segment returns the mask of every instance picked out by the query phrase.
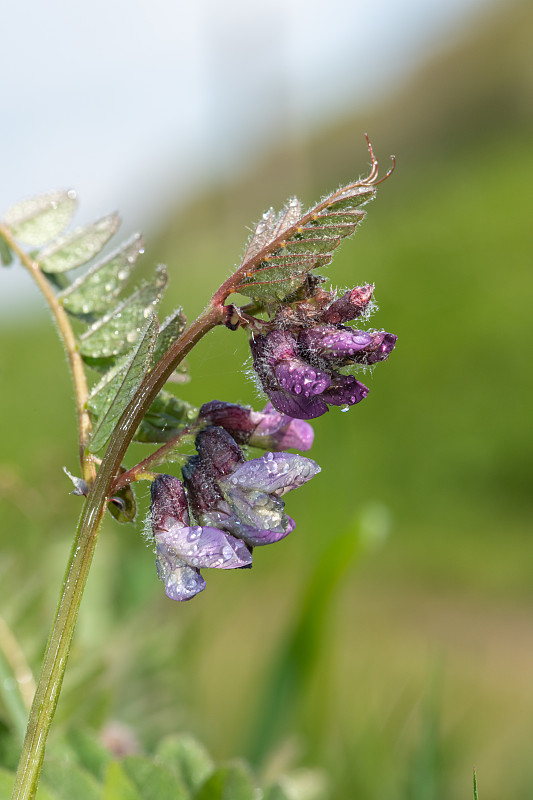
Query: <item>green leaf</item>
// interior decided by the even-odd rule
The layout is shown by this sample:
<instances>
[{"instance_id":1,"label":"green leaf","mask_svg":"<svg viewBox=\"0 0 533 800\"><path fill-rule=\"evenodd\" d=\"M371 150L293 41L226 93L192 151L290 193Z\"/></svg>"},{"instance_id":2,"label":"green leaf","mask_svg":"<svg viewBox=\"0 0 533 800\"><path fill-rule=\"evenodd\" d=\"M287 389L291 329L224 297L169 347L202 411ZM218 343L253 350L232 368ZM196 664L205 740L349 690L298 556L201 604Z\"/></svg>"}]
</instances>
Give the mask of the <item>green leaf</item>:
<instances>
[{"instance_id":1,"label":"green leaf","mask_svg":"<svg viewBox=\"0 0 533 800\"><path fill-rule=\"evenodd\" d=\"M281 783L277 782L266 789L264 793L263 800L293 800L286 792L282 786Z\"/></svg>"},{"instance_id":2,"label":"green leaf","mask_svg":"<svg viewBox=\"0 0 533 800\"><path fill-rule=\"evenodd\" d=\"M65 743L72 751L80 766L85 769L97 779L102 780L105 774L107 766L111 759L110 753L100 742L96 733L85 729L77 728L73 728L68 731L65 737Z\"/></svg>"},{"instance_id":3,"label":"green leaf","mask_svg":"<svg viewBox=\"0 0 533 800\"><path fill-rule=\"evenodd\" d=\"M70 761L62 762L49 760L44 762L42 780L52 796L56 800L102 800L101 787L97 780L86 770Z\"/></svg>"},{"instance_id":4,"label":"green leaf","mask_svg":"<svg viewBox=\"0 0 533 800\"><path fill-rule=\"evenodd\" d=\"M372 198L375 193L374 187L356 182L342 191L334 193L302 216L298 201L294 197L276 219L272 208L264 214L253 235L246 251L241 267L246 267L247 262L252 262L244 280L235 290L260 302L281 300L301 286L307 273L314 269L326 266L331 262L334 250L338 247L342 239L353 234L365 213L358 208Z\"/></svg>"},{"instance_id":5,"label":"green leaf","mask_svg":"<svg viewBox=\"0 0 533 800\"><path fill-rule=\"evenodd\" d=\"M44 273L62 273L85 264L98 254L109 240L117 232L121 220L117 214L113 214L99 220L91 225L78 228L66 235L57 239L37 253L37 261Z\"/></svg>"},{"instance_id":6,"label":"green leaf","mask_svg":"<svg viewBox=\"0 0 533 800\"><path fill-rule=\"evenodd\" d=\"M193 737L189 734L177 734L162 739L155 754L159 761L175 771L180 777L185 785L193 794L214 770L214 764L206 749Z\"/></svg>"},{"instance_id":7,"label":"green leaf","mask_svg":"<svg viewBox=\"0 0 533 800\"><path fill-rule=\"evenodd\" d=\"M195 407L168 392L162 391L155 399L140 425L134 437L136 441L148 443L162 443L170 440L185 426L197 417L198 411Z\"/></svg>"},{"instance_id":8,"label":"green leaf","mask_svg":"<svg viewBox=\"0 0 533 800\"><path fill-rule=\"evenodd\" d=\"M178 308L175 312L166 319L160 329L160 331L154 352L154 363L156 363L165 353L173 342L177 340L186 327L186 319L181 308Z\"/></svg>"},{"instance_id":9,"label":"green leaf","mask_svg":"<svg viewBox=\"0 0 533 800\"><path fill-rule=\"evenodd\" d=\"M131 401L148 370L150 366L158 330L157 318L153 314L142 332L138 343L125 365L124 370L116 375L113 382L106 389L112 389L114 395L107 410L99 420L93 432L90 444L91 452L96 453L105 446L116 424L127 406Z\"/></svg>"},{"instance_id":10,"label":"green leaf","mask_svg":"<svg viewBox=\"0 0 533 800\"><path fill-rule=\"evenodd\" d=\"M8 266L12 263L13 259L13 254L7 243L4 238L0 234L0 260L3 266Z\"/></svg>"},{"instance_id":11,"label":"green leaf","mask_svg":"<svg viewBox=\"0 0 533 800\"><path fill-rule=\"evenodd\" d=\"M22 242L34 246L40 246L53 239L61 233L68 225L76 208L77 202L76 193L71 190L66 191L56 191L24 201L10 208L4 216L4 222L10 229L13 235Z\"/></svg>"},{"instance_id":12,"label":"green leaf","mask_svg":"<svg viewBox=\"0 0 533 800\"><path fill-rule=\"evenodd\" d=\"M131 779L126 775L121 764L117 762L111 762L108 767L103 792L103 800L144 800Z\"/></svg>"},{"instance_id":13,"label":"green leaf","mask_svg":"<svg viewBox=\"0 0 533 800\"><path fill-rule=\"evenodd\" d=\"M194 796L194 800L256 800L257 792L250 771L246 765L238 763L219 768L209 777Z\"/></svg>"},{"instance_id":14,"label":"green leaf","mask_svg":"<svg viewBox=\"0 0 533 800\"><path fill-rule=\"evenodd\" d=\"M80 351L83 357L99 359L112 357L126 353L137 340L147 318L153 313L159 302L168 280L165 268L159 266L153 281L143 284L140 288L121 303L108 314L90 327L80 338Z\"/></svg>"},{"instance_id":15,"label":"green leaf","mask_svg":"<svg viewBox=\"0 0 533 800\"><path fill-rule=\"evenodd\" d=\"M130 485L127 485L113 495L108 504L109 511L116 520L121 524L133 522L136 515L136 503L134 494Z\"/></svg>"},{"instance_id":16,"label":"green leaf","mask_svg":"<svg viewBox=\"0 0 533 800\"><path fill-rule=\"evenodd\" d=\"M121 763L125 774L132 782L143 800L189 800L189 793L176 774L163 765L155 763L147 758L139 756L130 756L123 759Z\"/></svg>"},{"instance_id":17,"label":"green leaf","mask_svg":"<svg viewBox=\"0 0 533 800\"><path fill-rule=\"evenodd\" d=\"M112 306L123 287L129 278L138 258L144 251L144 243L141 235L137 234L119 248L93 266L61 294L59 298L66 310L75 315L84 315L104 312Z\"/></svg>"}]
</instances>

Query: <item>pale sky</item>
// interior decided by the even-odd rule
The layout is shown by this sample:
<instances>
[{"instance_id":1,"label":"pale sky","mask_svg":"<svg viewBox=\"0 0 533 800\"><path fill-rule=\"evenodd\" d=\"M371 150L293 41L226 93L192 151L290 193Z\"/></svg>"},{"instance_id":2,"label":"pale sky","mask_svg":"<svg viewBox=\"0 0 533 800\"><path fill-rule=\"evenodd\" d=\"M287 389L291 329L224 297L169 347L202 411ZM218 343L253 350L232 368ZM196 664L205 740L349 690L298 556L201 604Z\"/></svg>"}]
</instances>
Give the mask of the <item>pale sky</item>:
<instances>
[{"instance_id":1,"label":"pale sky","mask_svg":"<svg viewBox=\"0 0 533 800\"><path fill-rule=\"evenodd\" d=\"M195 4L160 0L46 0L4 0L2 9L0 121L0 215L14 202L52 189L75 187L81 199L76 224L85 223L119 208L124 221L123 236L137 229L147 230L169 201L178 201L193 182L207 183L211 177L221 178L275 140L313 126L331 112L362 109L372 99L394 90L432 51L460 32L462 26L496 0L372 0L324 0L270 0L269 4L242 0L196 0ZM29 301L26 278L19 269L0 270L0 309Z\"/></svg>"}]
</instances>

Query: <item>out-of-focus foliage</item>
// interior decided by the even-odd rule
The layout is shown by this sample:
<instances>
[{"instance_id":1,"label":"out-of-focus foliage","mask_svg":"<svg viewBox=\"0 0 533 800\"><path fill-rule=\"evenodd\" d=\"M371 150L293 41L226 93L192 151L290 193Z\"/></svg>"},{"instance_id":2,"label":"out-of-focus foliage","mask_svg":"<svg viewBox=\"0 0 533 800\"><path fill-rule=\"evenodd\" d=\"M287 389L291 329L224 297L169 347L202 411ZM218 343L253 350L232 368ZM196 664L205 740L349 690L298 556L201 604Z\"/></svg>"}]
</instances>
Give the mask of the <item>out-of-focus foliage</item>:
<instances>
[{"instance_id":1,"label":"out-of-focus foliage","mask_svg":"<svg viewBox=\"0 0 533 800\"><path fill-rule=\"evenodd\" d=\"M530 798L533 785L529 743L533 726L531 619L533 546L531 489L533 380L525 347L529 340L533 283L530 185L533 179L532 120L525 44L533 24L528 2L471 31L462 45L434 62L407 89L371 115L347 118L298 151L283 151L236 187L221 187L175 218L150 250L150 260L168 263L174 302L182 303L190 319L202 308L208 292L239 258L243 232L251 217L295 192L307 202L357 170L364 174L362 131L368 130L382 164L392 150L398 158L397 172L381 189L354 241L344 245L329 276L339 287L374 281L380 309L400 339L386 369L367 376L369 397L346 415L333 412L316 421L313 457L324 468L319 479L287 503L299 526L287 540L269 549L253 570L210 576L210 593L178 608L164 598L138 529L108 523L99 545L58 714L57 738L66 719L100 728L115 718L133 727L142 751L152 752L163 735L190 728L219 760L245 753L267 728L264 698L279 670L295 694L276 720L276 747L261 752L258 771L273 782L294 763L325 766L334 798L409 799L469 796L472 766L476 764L482 800ZM61 467L75 468L75 426L69 381L54 332L44 316L0 333L1 418L4 423L0 473L2 528L0 603L33 668L38 666L79 507ZM294 682L290 640L306 630L302 616L311 577L335 536L357 531L360 512L385 506L391 521L391 537L359 560L352 579L337 583L309 672ZM194 406L214 398L256 404L257 392L240 368L247 356L245 336L218 330L196 349L190 365L194 379L179 395ZM199 239L197 231L209 221L210 236ZM0 752L13 761L0 734Z\"/></svg>"}]
</instances>

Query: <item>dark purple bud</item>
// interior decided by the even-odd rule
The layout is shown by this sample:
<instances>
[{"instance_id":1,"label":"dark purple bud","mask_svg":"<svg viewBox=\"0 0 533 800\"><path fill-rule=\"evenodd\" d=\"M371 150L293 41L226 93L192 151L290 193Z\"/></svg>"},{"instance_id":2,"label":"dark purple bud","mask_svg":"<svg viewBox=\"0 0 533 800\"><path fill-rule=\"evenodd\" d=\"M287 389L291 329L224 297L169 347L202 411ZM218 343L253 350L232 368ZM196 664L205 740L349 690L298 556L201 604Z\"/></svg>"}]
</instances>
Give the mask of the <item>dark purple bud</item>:
<instances>
[{"instance_id":1,"label":"dark purple bud","mask_svg":"<svg viewBox=\"0 0 533 800\"><path fill-rule=\"evenodd\" d=\"M350 361L355 353L366 348L373 343L372 335L364 331L346 327L338 328L332 325L322 326L323 325L305 329L300 334L298 340L299 347L306 353L337 361Z\"/></svg>"},{"instance_id":2,"label":"dark purple bud","mask_svg":"<svg viewBox=\"0 0 533 800\"><path fill-rule=\"evenodd\" d=\"M214 400L205 404L200 408L199 415L199 419L204 420L209 426L219 426L225 429L237 444L247 444L250 437L258 424L254 419L255 412L251 409L235 404Z\"/></svg>"},{"instance_id":3,"label":"dark purple bud","mask_svg":"<svg viewBox=\"0 0 533 800\"><path fill-rule=\"evenodd\" d=\"M356 287L350 291L346 292L342 297L335 301L319 315L324 322L335 324L343 323L357 318L362 315L368 306L372 297L374 286L366 283L364 286Z\"/></svg>"},{"instance_id":4,"label":"dark purple bud","mask_svg":"<svg viewBox=\"0 0 533 800\"><path fill-rule=\"evenodd\" d=\"M151 483L151 520L154 536L177 525L184 527L189 525L189 514L187 500L183 486L177 478L169 475L161 474Z\"/></svg>"},{"instance_id":5,"label":"dark purple bud","mask_svg":"<svg viewBox=\"0 0 533 800\"><path fill-rule=\"evenodd\" d=\"M237 466L245 461L244 457L241 450L229 433L220 427L209 427L198 434L196 438L196 447L200 460L208 464L213 476L223 476L232 472Z\"/></svg>"},{"instance_id":6,"label":"dark purple bud","mask_svg":"<svg viewBox=\"0 0 533 800\"><path fill-rule=\"evenodd\" d=\"M240 446L246 444L264 449L279 451L291 448L302 450L309 450L312 444L314 436L313 428L307 423L279 413L269 402L262 412L257 412L245 407L235 404L215 400L201 406L199 417L211 425L223 427Z\"/></svg>"}]
</instances>

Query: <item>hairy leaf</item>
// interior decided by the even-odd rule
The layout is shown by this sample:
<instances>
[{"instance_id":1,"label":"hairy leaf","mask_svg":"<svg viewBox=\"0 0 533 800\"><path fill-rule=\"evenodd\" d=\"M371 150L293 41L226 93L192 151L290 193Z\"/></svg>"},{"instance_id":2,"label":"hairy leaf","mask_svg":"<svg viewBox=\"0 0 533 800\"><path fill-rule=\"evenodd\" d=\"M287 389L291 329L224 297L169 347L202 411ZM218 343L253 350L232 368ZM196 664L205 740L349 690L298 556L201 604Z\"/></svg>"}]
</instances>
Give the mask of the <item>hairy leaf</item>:
<instances>
[{"instance_id":1,"label":"hairy leaf","mask_svg":"<svg viewBox=\"0 0 533 800\"><path fill-rule=\"evenodd\" d=\"M91 452L96 453L104 447L120 417L132 399L148 370L151 363L158 327L157 319L153 313L141 334L138 343L131 355L127 360L123 368L106 387L107 397L112 396L111 402L106 412L100 416L93 432L90 445Z\"/></svg>"},{"instance_id":2,"label":"hairy leaf","mask_svg":"<svg viewBox=\"0 0 533 800\"><path fill-rule=\"evenodd\" d=\"M66 235L58 238L39 252L37 256L37 260L43 272L48 273L60 273L65 272L85 264L98 254L118 229L121 220L117 214L112 214L90 225L78 228Z\"/></svg>"},{"instance_id":3,"label":"hairy leaf","mask_svg":"<svg viewBox=\"0 0 533 800\"><path fill-rule=\"evenodd\" d=\"M186 425L197 417L198 411L195 407L168 392L161 391L156 398L143 420L134 438L138 441L148 443L162 443L171 440Z\"/></svg>"},{"instance_id":4,"label":"hairy leaf","mask_svg":"<svg viewBox=\"0 0 533 800\"><path fill-rule=\"evenodd\" d=\"M60 295L60 300L67 311L75 315L84 315L104 312L111 307L134 269L138 256L144 252L144 243L142 237L136 233L133 237L112 253L92 266L85 274L80 277Z\"/></svg>"},{"instance_id":5,"label":"hairy leaf","mask_svg":"<svg viewBox=\"0 0 533 800\"><path fill-rule=\"evenodd\" d=\"M266 301L283 298L303 283L306 274L316 268L325 267L331 262L334 250L338 247L342 239L353 234L357 225L364 218L364 212L358 208L374 196L375 190L372 186L355 184L339 191L322 201L313 209L301 216L299 203L294 197L276 219L269 210L259 223L247 249L243 263L251 262L250 269L239 288L240 292L254 299Z\"/></svg>"},{"instance_id":6,"label":"hairy leaf","mask_svg":"<svg viewBox=\"0 0 533 800\"><path fill-rule=\"evenodd\" d=\"M154 363L156 363L164 354L175 340L177 340L185 328L186 324L186 319L181 308L177 308L165 321L161 327L154 353Z\"/></svg>"},{"instance_id":7,"label":"hairy leaf","mask_svg":"<svg viewBox=\"0 0 533 800\"><path fill-rule=\"evenodd\" d=\"M34 246L40 246L58 236L68 225L76 208L77 202L76 193L71 190L68 191L56 191L24 201L10 208L4 216L4 222L10 229L13 235L22 242Z\"/></svg>"},{"instance_id":8,"label":"hairy leaf","mask_svg":"<svg viewBox=\"0 0 533 800\"><path fill-rule=\"evenodd\" d=\"M153 313L159 302L167 283L167 275L164 267L158 267L154 281L144 284L136 291L110 312L95 323L80 337L80 351L83 357L94 359L108 358L120 355L128 351L138 338L146 319Z\"/></svg>"}]
</instances>

